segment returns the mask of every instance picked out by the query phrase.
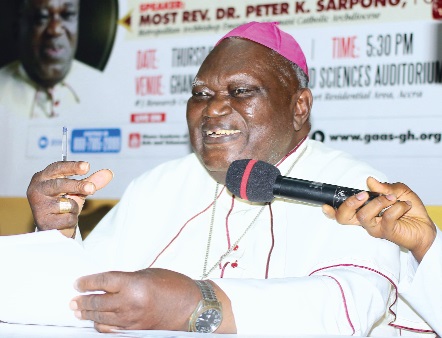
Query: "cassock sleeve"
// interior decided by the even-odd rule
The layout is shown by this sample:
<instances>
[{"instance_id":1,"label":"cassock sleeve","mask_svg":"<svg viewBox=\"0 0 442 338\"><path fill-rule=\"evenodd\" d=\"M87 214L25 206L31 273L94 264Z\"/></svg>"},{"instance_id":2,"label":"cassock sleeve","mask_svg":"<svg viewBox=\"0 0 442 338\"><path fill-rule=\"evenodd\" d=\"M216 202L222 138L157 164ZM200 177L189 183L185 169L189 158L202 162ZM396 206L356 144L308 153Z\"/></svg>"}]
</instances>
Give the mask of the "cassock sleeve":
<instances>
[{"instance_id":1,"label":"cassock sleeve","mask_svg":"<svg viewBox=\"0 0 442 338\"><path fill-rule=\"evenodd\" d=\"M399 291L404 299L409 302L420 315L432 328L440 336L442 336L442 232L438 229L436 238L433 244L422 260L416 271L414 271L413 266L414 257L409 253L409 259L408 270L405 272L408 278L404 283L400 284Z\"/></svg>"},{"instance_id":2,"label":"cassock sleeve","mask_svg":"<svg viewBox=\"0 0 442 338\"><path fill-rule=\"evenodd\" d=\"M389 308L395 301L395 291L391 292L394 287L390 280L381 274L371 270L355 267L336 267L318 271L306 277L257 280L247 279L213 279L230 298L239 334L289 334L293 332L303 334L367 335L374 324L384 316L386 304Z\"/></svg>"}]
</instances>

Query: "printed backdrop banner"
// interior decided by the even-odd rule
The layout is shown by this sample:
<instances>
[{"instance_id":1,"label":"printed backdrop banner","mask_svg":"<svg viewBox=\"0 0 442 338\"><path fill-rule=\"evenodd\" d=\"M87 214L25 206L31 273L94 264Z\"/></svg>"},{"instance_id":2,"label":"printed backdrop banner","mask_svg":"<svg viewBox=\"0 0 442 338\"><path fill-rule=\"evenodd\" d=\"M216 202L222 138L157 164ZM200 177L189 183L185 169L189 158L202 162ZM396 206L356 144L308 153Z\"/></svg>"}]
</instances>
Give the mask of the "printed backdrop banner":
<instances>
[{"instance_id":1,"label":"printed backdrop banner","mask_svg":"<svg viewBox=\"0 0 442 338\"><path fill-rule=\"evenodd\" d=\"M22 94L13 106L0 105L0 137L4 161L0 169L0 194L4 196L24 196L32 174L61 159L62 127L68 127L68 160L83 160L91 162L91 171L109 167L116 175L112 183L94 196L100 198L119 198L132 178L163 162L191 152L185 115L187 101L190 96L192 82L199 66L221 36L238 25L250 21L276 21L297 39L306 54L309 67L310 84L314 97L311 138L344 150L384 171L392 181L403 181L412 187L428 205L442 205L442 198L435 193L435 187L441 187L442 149L442 111L439 106L442 95L442 2L437 0L313 0L279 2L238 0L200 1L83 0L81 5L78 52L66 83L79 99L65 110L57 110L66 100L63 96L51 106L56 117L36 117L37 94L26 106L26 95ZM12 53L0 66L6 67L15 58ZM0 92L0 97L13 97L13 92ZM15 41L4 32L2 40Z\"/></svg>"}]
</instances>

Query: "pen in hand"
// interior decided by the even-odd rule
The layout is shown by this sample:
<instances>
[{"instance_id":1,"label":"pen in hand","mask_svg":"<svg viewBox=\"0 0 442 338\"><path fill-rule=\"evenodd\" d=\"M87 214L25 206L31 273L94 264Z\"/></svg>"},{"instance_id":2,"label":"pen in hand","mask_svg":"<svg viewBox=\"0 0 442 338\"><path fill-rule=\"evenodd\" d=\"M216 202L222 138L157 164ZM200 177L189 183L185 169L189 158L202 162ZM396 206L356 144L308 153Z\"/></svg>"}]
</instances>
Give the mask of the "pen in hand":
<instances>
[{"instance_id":1,"label":"pen in hand","mask_svg":"<svg viewBox=\"0 0 442 338\"><path fill-rule=\"evenodd\" d=\"M59 200L59 203L60 213L68 213L70 212L72 208L71 201L67 198L66 194L62 194ZM68 146L67 133L67 128L63 126L62 141L62 161L67 161L67 150ZM72 234L70 236L70 233L71 229L67 229L61 230L61 233L68 237L72 238L73 239L75 238L77 225L76 225Z\"/></svg>"},{"instance_id":2,"label":"pen in hand","mask_svg":"<svg viewBox=\"0 0 442 338\"><path fill-rule=\"evenodd\" d=\"M62 161L66 161L67 159L67 128L65 127L63 127L62 142Z\"/></svg>"},{"instance_id":3,"label":"pen in hand","mask_svg":"<svg viewBox=\"0 0 442 338\"><path fill-rule=\"evenodd\" d=\"M67 159L67 128L63 126L62 141L62 161L66 161ZM69 212L71 207L70 201L67 199L66 194L62 194L60 200L60 212Z\"/></svg>"}]
</instances>

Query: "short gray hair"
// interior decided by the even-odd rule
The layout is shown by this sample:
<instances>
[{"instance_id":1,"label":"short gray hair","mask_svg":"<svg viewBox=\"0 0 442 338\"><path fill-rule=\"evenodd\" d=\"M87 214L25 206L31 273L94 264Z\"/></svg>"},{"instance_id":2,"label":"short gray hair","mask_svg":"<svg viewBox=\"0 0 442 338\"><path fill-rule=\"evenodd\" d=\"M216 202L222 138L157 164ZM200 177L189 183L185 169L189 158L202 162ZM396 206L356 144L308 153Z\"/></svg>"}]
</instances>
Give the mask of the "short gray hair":
<instances>
[{"instance_id":1,"label":"short gray hair","mask_svg":"<svg viewBox=\"0 0 442 338\"><path fill-rule=\"evenodd\" d=\"M270 49L270 54L273 59L277 59L282 60L285 66L284 69L280 69L283 74L289 78L295 76L297 80L299 85L298 85L300 89L303 88L308 88L309 83L309 79L307 74L296 64L275 51Z\"/></svg>"}]
</instances>

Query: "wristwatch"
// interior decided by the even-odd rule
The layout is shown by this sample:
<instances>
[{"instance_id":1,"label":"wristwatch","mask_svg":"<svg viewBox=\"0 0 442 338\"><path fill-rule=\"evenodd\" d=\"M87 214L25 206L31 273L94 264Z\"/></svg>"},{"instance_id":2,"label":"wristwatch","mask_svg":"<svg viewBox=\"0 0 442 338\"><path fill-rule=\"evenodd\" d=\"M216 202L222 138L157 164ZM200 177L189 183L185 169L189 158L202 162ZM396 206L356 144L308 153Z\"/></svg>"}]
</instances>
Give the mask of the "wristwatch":
<instances>
[{"instance_id":1,"label":"wristwatch","mask_svg":"<svg viewBox=\"0 0 442 338\"><path fill-rule=\"evenodd\" d=\"M217 299L216 295L212 286L211 283L205 280L194 280L200 289L203 299L199 303L194 311L190 317L189 324L189 331L192 332L207 333L211 333L215 331L220 325L222 321L222 305Z\"/></svg>"}]
</instances>

